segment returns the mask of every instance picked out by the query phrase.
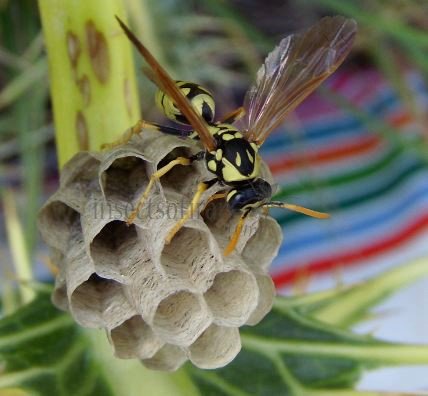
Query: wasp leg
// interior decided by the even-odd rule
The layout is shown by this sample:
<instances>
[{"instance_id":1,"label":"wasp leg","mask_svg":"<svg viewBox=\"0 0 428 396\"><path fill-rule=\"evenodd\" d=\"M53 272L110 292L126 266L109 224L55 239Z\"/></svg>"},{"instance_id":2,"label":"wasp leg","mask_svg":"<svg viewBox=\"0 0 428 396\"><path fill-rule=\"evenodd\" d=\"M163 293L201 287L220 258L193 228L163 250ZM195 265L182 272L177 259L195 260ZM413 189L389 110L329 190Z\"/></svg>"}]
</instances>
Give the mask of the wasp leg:
<instances>
[{"instance_id":1,"label":"wasp leg","mask_svg":"<svg viewBox=\"0 0 428 396\"><path fill-rule=\"evenodd\" d=\"M241 216L235 229L234 233L233 233L228 245L227 246L223 252L224 256L228 256L235 248L237 244L246 218L250 212L250 210L246 210Z\"/></svg>"},{"instance_id":2,"label":"wasp leg","mask_svg":"<svg viewBox=\"0 0 428 396\"><path fill-rule=\"evenodd\" d=\"M149 129L155 130L163 133L180 137L188 137L194 132L191 130L181 129L173 127L161 125L157 123L147 122L144 121L144 123L140 129L144 128Z\"/></svg>"},{"instance_id":3,"label":"wasp leg","mask_svg":"<svg viewBox=\"0 0 428 396\"><path fill-rule=\"evenodd\" d=\"M100 146L102 150L109 149L128 143L131 138L135 135L138 135L144 129L148 129L158 131L167 134L183 137L188 137L193 132L188 130L173 128L175 127L164 126L156 123L148 122L144 120L140 120L132 127L125 131L125 133L118 139L111 143L107 143Z\"/></svg>"},{"instance_id":4,"label":"wasp leg","mask_svg":"<svg viewBox=\"0 0 428 396\"><path fill-rule=\"evenodd\" d=\"M101 145L101 150L104 150L113 148L127 143L133 136L138 134L140 133L142 128L146 127L145 124L150 124L143 120L139 120L134 126L126 130L121 137L114 141L110 143L106 143Z\"/></svg>"},{"instance_id":5,"label":"wasp leg","mask_svg":"<svg viewBox=\"0 0 428 396\"><path fill-rule=\"evenodd\" d=\"M326 219L330 217L331 216L327 213L321 212L309 209L298 205L285 203L286 202L268 202L268 203L261 205L265 208L269 208L272 207L289 209L290 210L304 214L308 216L309 216L321 219Z\"/></svg>"},{"instance_id":6,"label":"wasp leg","mask_svg":"<svg viewBox=\"0 0 428 396\"><path fill-rule=\"evenodd\" d=\"M242 118L245 114L245 110L243 107L239 107L239 108L231 112L226 114L222 119L221 122L224 123L232 124L234 122Z\"/></svg>"},{"instance_id":7,"label":"wasp leg","mask_svg":"<svg viewBox=\"0 0 428 396\"><path fill-rule=\"evenodd\" d=\"M193 197L191 202L184 215L174 226L169 232L165 240L165 244L169 244L178 231L180 230L188 219L191 218L198 206L202 195L212 184L207 182L202 182L198 184L196 193Z\"/></svg>"},{"instance_id":8,"label":"wasp leg","mask_svg":"<svg viewBox=\"0 0 428 396\"><path fill-rule=\"evenodd\" d=\"M208 199L205 205L204 210L208 205L208 204L215 200L225 198L227 197L228 192L221 192L213 195Z\"/></svg>"},{"instance_id":9,"label":"wasp leg","mask_svg":"<svg viewBox=\"0 0 428 396\"><path fill-rule=\"evenodd\" d=\"M174 166L179 165L190 165L193 161L202 159L204 152L200 152L189 158L183 157L179 157L171 161L167 164L153 173L146 188L144 192L139 199L136 207L127 218L127 224L129 225L133 223L137 215L143 206L155 182L171 170Z\"/></svg>"}]
</instances>

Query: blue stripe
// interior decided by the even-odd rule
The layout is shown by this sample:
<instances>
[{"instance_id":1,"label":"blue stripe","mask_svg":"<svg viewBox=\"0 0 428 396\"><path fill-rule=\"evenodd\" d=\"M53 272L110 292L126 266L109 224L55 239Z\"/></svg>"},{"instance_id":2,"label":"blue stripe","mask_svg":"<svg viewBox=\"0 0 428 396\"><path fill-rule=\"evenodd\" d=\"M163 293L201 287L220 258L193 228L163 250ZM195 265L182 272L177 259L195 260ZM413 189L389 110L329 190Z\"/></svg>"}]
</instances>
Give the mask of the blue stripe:
<instances>
[{"instance_id":1,"label":"blue stripe","mask_svg":"<svg viewBox=\"0 0 428 396\"><path fill-rule=\"evenodd\" d=\"M406 218L406 213L412 210L418 202L426 200L428 205L428 185L419 185L416 186L417 190L413 192L403 200L391 205L384 205L380 202L377 206L379 209L376 215L369 218L364 218L359 222L352 222L352 227L347 228L343 228L336 230L335 234L341 238L350 238L359 233L367 234L369 230L385 222L391 222L395 220ZM316 249L316 245L329 240L332 237L323 230L318 227L308 234L308 230L306 230L303 238L296 238L296 240L286 239L280 249L279 255L284 256L298 250L306 249L309 247L312 251ZM399 198L403 195L401 192L401 186L397 186L393 198L389 197L389 199ZM422 174L428 175L427 169L423 169L411 178L413 179ZM292 230L285 228L288 234Z\"/></svg>"}]
</instances>

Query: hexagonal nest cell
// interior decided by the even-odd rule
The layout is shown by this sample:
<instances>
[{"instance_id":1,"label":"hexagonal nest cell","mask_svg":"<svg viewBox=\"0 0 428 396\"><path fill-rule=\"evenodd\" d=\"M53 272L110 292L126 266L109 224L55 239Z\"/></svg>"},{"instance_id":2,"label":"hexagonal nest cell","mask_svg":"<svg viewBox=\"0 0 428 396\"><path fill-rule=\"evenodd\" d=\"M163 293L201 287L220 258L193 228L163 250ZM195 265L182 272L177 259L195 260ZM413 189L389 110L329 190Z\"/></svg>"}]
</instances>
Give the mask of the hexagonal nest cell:
<instances>
[{"instance_id":1,"label":"hexagonal nest cell","mask_svg":"<svg viewBox=\"0 0 428 396\"><path fill-rule=\"evenodd\" d=\"M105 328L116 357L127 359L135 358L151 369L173 371L189 359L195 365L202 368L222 367L234 358L240 349L239 327L244 324L256 324L269 311L275 292L272 281L266 271L278 248L281 234L276 223L254 211L248 220L251 227L251 233L243 235L236 250L225 259L222 252L234 227L236 216L231 214L224 199L212 201L204 211L209 196L225 187L219 185L214 186L202 196L201 205L194 215L166 245L164 238L175 223L175 219L143 217L128 226L126 215L112 218L98 217L87 209L105 203L111 205L135 202L145 189L151 174L177 156L192 155L203 149L199 142L165 135L158 132L144 130L126 144L101 153L79 153L64 167L59 189L41 210L39 221L40 231L53 253L52 260L57 262L59 270L52 299L57 306L68 311L81 326ZM149 194L163 197L167 205L177 205L178 201L188 202L194 194L198 183L212 179L213 175L207 170L203 161L198 161L189 166L177 166L157 182ZM269 176L264 170L262 176L269 181Z\"/></svg>"},{"instance_id":2,"label":"hexagonal nest cell","mask_svg":"<svg viewBox=\"0 0 428 396\"><path fill-rule=\"evenodd\" d=\"M169 244L165 245L162 251L160 262L165 273L175 278L180 279L189 283L189 287L194 287L196 290L205 291L212 282L216 273L216 267L218 263L215 257L215 252L210 246L206 232L193 228L183 227L174 237Z\"/></svg>"},{"instance_id":3,"label":"hexagonal nest cell","mask_svg":"<svg viewBox=\"0 0 428 396\"><path fill-rule=\"evenodd\" d=\"M108 201L118 201L132 202L138 194L148 183L147 169L146 168L147 163L143 158L123 153L123 156L116 158L111 161L107 161L102 164L107 167L102 172L100 176L102 188L105 196Z\"/></svg>"}]
</instances>

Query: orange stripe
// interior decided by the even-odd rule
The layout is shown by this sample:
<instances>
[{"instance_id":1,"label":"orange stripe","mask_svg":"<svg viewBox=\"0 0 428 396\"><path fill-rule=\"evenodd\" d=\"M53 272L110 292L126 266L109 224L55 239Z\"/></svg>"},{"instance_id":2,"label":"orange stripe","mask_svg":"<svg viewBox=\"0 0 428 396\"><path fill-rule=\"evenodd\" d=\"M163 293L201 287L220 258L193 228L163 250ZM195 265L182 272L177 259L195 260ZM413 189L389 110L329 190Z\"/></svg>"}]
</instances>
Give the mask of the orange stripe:
<instances>
[{"instance_id":1,"label":"orange stripe","mask_svg":"<svg viewBox=\"0 0 428 396\"><path fill-rule=\"evenodd\" d=\"M403 127L408 124L414 121L412 117L409 113L403 112L405 113L397 113L393 115L389 118L390 124L396 127Z\"/></svg>"}]
</instances>

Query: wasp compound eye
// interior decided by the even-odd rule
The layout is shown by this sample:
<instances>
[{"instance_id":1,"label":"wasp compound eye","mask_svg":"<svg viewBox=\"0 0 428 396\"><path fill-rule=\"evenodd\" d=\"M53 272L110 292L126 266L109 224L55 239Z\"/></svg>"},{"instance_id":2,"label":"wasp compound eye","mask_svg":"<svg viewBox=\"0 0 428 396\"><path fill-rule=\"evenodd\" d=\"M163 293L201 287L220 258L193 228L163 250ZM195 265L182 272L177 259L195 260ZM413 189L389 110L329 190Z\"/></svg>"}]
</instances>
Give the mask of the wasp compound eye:
<instances>
[{"instance_id":1,"label":"wasp compound eye","mask_svg":"<svg viewBox=\"0 0 428 396\"><path fill-rule=\"evenodd\" d=\"M227 201L231 210L234 211L240 211L243 209L248 209L260 206L270 198L272 194L272 189L269 183L262 179L256 179L256 180L244 186L240 186L239 189L235 189L231 190L227 197Z\"/></svg>"}]
</instances>

